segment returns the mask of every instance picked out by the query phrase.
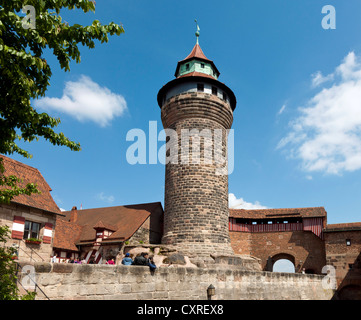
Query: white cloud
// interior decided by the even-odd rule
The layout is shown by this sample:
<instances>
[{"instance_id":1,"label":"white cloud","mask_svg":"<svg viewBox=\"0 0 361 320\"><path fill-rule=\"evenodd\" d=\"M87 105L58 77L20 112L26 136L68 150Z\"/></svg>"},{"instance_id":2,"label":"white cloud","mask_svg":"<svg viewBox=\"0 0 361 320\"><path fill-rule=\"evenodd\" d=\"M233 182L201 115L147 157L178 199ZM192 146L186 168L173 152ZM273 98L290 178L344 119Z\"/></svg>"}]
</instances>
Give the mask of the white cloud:
<instances>
[{"instance_id":1,"label":"white cloud","mask_svg":"<svg viewBox=\"0 0 361 320\"><path fill-rule=\"evenodd\" d=\"M280 115L283 113L286 108L286 104L284 104L280 109L277 114Z\"/></svg>"},{"instance_id":2,"label":"white cloud","mask_svg":"<svg viewBox=\"0 0 361 320\"><path fill-rule=\"evenodd\" d=\"M65 87L61 98L52 98L46 97L38 99L34 103L36 107L49 111L55 110L69 115L82 122L87 121L92 121L103 127L107 126L114 117L122 116L127 109L127 104L123 96L113 93L107 87L102 87L91 80L88 76L82 75L78 81L69 81L65 83Z\"/></svg>"},{"instance_id":3,"label":"white cloud","mask_svg":"<svg viewBox=\"0 0 361 320\"><path fill-rule=\"evenodd\" d=\"M322 84L328 81L330 81L334 79L334 75L333 73L326 76L323 76L321 72L319 71L311 75L312 81L312 87L317 87Z\"/></svg>"},{"instance_id":4,"label":"white cloud","mask_svg":"<svg viewBox=\"0 0 361 320\"><path fill-rule=\"evenodd\" d=\"M115 197L111 195L109 196L105 195L104 192L100 192L102 193L97 194L97 199L107 203L113 203L115 201Z\"/></svg>"},{"instance_id":5,"label":"white cloud","mask_svg":"<svg viewBox=\"0 0 361 320\"><path fill-rule=\"evenodd\" d=\"M59 208L61 212L64 212L68 210L62 209L64 208Z\"/></svg>"},{"instance_id":6,"label":"white cloud","mask_svg":"<svg viewBox=\"0 0 361 320\"><path fill-rule=\"evenodd\" d=\"M241 198L237 199L237 198L233 193L229 193L229 208L232 209L267 209L267 207L262 205L257 201L254 203L250 203L243 200L243 198Z\"/></svg>"},{"instance_id":7,"label":"white cloud","mask_svg":"<svg viewBox=\"0 0 361 320\"><path fill-rule=\"evenodd\" d=\"M333 174L341 174L345 171L354 171L361 168L361 65L357 56L352 51L345 58L341 64L334 71L335 79L330 88L324 88L308 101L307 105L299 109L301 115L290 123L290 131L278 144L277 148L286 148L290 156L301 160L303 169L308 172L318 171Z\"/></svg>"}]
</instances>

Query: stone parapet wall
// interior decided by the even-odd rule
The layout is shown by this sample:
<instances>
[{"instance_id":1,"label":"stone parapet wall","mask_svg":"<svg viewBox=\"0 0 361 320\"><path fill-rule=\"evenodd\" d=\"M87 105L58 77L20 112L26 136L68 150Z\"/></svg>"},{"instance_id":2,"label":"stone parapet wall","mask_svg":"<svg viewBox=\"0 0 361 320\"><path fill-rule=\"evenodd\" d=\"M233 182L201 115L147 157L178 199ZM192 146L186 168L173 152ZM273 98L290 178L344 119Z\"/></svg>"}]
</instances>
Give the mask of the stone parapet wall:
<instances>
[{"instance_id":1,"label":"stone parapet wall","mask_svg":"<svg viewBox=\"0 0 361 320\"><path fill-rule=\"evenodd\" d=\"M50 299L71 300L75 299L88 300L100 299L141 300L207 300L207 287L212 284L216 289L215 300L236 300L240 299L255 300L267 299L272 300L297 300L301 299L318 300L330 300L333 294L333 290L324 290L322 286L322 276L312 275L277 273L254 271L240 271L217 267L213 269L180 267L160 267L152 274L148 267L134 266L87 265L65 264L35 263L35 275L37 283ZM37 299L45 298L39 293Z\"/></svg>"}]
</instances>

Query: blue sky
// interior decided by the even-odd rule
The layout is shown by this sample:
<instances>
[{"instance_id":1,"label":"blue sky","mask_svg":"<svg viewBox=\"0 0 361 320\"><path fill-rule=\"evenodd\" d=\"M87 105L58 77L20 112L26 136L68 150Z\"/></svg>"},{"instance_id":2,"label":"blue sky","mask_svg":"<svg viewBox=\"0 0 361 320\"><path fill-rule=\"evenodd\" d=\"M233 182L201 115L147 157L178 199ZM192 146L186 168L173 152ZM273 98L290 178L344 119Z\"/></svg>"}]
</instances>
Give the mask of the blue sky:
<instances>
[{"instance_id":1,"label":"blue sky","mask_svg":"<svg viewBox=\"0 0 361 320\"><path fill-rule=\"evenodd\" d=\"M148 133L149 121L158 121L158 133L162 128L156 97L160 88L174 77L175 66L191 52L196 40L194 19L198 20L200 28L200 45L207 57L214 61L221 74L219 79L233 90L238 102L234 113L235 169L229 177L230 204L235 207L256 208L287 208L324 206L328 214L328 223L354 222L361 221L361 65L361 2L357 0L339 1L300 0L204 1L108 1L97 1L95 14L89 13L62 11L62 17L69 23L89 24L96 19L104 23L112 21L124 24L125 34L111 38L107 44L97 43L95 49L82 48L81 64L72 63L70 72L61 71L56 60L48 53L46 58L53 71L50 86L45 99L35 102L37 109L61 118L62 122L57 129L73 140L81 143L82 152L75 152L40 141L22 145L34 155L31 160L15 155L11 157L39 169L53 190L52 194L59 207L69 210L75 205L90 208L160 201L164 199L164 166L160 164L130 165L126 159L126 151L132 143L126 140L127 131L137 127ZM336 11L336 29L323 30L321 21L327 15L320 13L324 5L333 5Z\"/></svg>"}]
</instances>

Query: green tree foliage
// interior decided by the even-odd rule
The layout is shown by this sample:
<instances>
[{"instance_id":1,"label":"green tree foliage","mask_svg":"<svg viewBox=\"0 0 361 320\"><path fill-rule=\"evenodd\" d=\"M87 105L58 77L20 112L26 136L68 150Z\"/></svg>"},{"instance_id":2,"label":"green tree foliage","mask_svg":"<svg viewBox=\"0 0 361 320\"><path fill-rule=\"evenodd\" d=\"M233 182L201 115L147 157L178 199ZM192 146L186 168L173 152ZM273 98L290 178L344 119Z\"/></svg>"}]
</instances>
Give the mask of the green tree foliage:
<instances>
[{"instance_id":1,"label":"green tree foliage","mask_svg":"<svg viewBox=\"0 0 361 320\"><path fill-rule=\"evenodd\" d=\"M35 292L30 292L20 297L19 292L16 282L16 272L17 266L13 259L16 254L16 249L11 247L5 247L3 243L6 243L9 236L9 228L6 226L0 226L0 300L35 300Z\"/></svg>"},{"instance_id":2,"label":"green tree foliage","mask_svg":"<svg viewBox=\"0 0 361 320\"><path fill-rule=\"evenodd\" d=\"M52 74L51 69L44 56L44 50L49 49L57 59L62 69L69 71L71 61L80 62L79 45L94 49L96 39L102 43L108 42L108 35L119 35L124 32L123 27L112 22L106 25L101 24L97 19L90 26L83 26L78 24L70 25L62 20L59 12L63 9L80 9L85 13L89 11L95 12L95 1L77 0L0 0L0 146L0 154L10 154L17 153L25 157L32 157L29 153L17 145L17 141L22 140L30 142L41 137L54 145L67 147L74 151L80 151L80 144L70 140L61 132L57 134L54 130L60 122L60 118L54 118L45 113L39 113L32 107L31 100L45 95ZM19 180L15 177L5 177L2 161L0 161L0 202L8 202L15 196L19 194L30 194L36 191L36 186L30 184L24 187L18 187ZM35 28L31 28L31 20L27 21L22 10L26 5L34 9L35 17Z\"/></svg>"}]
</instances>

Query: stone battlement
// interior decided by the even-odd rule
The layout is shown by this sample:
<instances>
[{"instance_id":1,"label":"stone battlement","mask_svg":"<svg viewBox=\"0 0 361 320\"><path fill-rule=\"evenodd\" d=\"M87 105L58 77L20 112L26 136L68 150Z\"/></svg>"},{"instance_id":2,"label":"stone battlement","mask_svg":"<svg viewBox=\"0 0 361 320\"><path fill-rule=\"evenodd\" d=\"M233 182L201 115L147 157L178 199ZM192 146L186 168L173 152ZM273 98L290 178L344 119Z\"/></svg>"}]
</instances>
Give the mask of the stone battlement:
<instances>
[{"instance_id":1,"label":"stone battlement","mask_svg":"<svg viewBox=\"0 0 361 320\"><path fill-rule=\"evenodd\" d=\"M212 284L216 289L216 294L212 299L219 300L236 300L240 299L257 300L265 299L288 300L295 299L328 300L332 298L333 291L323 289L322 284L323 276L302 274L276 273L260 271L241 271L224 267L206 268L171 267L161 267L152 273L148 267L137 266L87 265L48 263L37 263L34 265L36 282L50 299L71 300L116 299L127 300L168 300L172 299L193 300L207 299L207 287ZM43 295L38 291L37 299L44 299Z\"/></svg>"}]
</instances>

